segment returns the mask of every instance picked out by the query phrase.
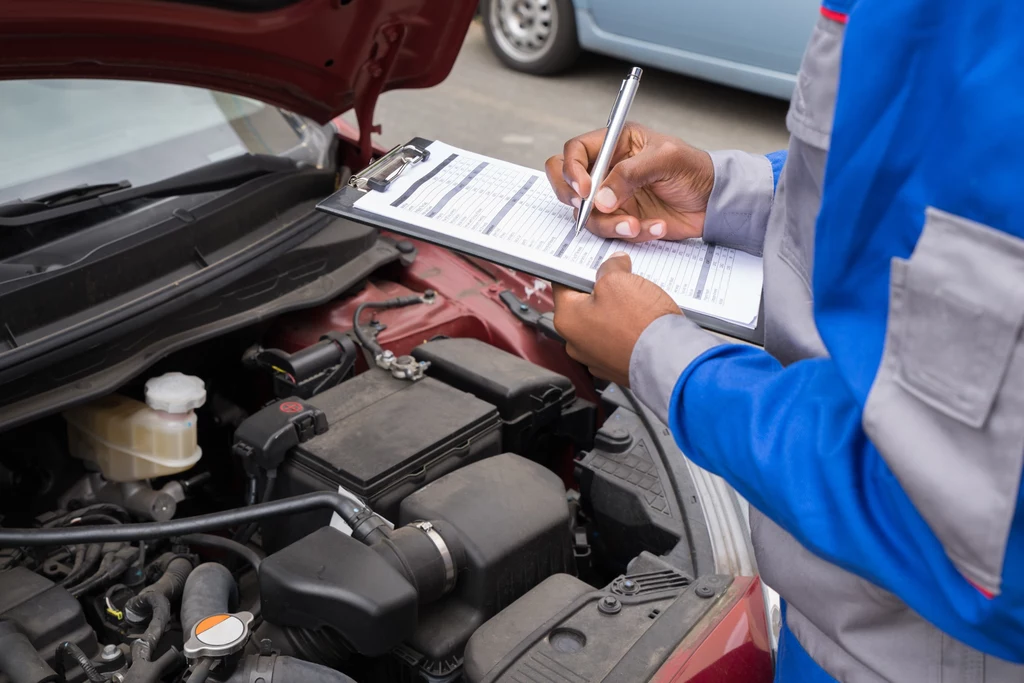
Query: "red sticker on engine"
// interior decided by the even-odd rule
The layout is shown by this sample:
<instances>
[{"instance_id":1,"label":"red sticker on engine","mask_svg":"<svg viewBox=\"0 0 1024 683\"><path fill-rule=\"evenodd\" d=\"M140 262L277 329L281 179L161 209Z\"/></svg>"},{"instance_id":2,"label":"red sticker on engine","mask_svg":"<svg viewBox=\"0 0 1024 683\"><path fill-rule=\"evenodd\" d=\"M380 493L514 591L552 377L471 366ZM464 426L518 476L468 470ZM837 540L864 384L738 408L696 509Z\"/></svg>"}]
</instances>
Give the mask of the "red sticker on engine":
<instances>
[{"instance_id":1,"label":"red sticker on engine","mask_svg":"<svg viewBox=\"0 0 1024 683\"><path fill-rule=\"evenodd\" d=\"M303 408L303 404L296 402L285 402L280 404L279 408L281 412L290 413L297 413L302 412Z\"/></svg>"}]
</instances>

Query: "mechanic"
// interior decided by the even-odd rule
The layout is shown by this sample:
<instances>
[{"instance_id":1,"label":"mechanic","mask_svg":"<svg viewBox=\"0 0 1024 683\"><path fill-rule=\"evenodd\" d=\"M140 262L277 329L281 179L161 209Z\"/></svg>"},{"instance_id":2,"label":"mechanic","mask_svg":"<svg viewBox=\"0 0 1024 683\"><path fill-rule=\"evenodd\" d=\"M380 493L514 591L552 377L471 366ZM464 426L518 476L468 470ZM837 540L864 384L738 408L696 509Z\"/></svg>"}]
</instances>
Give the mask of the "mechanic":
<instances>
[{"instance_id":1,"label":"mechanic","mask_svg":"<svg viewBox=\"0 0 1024 683\"><path fill-rule=\"evenodd\" d=\"M788 153L759 156L732 151L708 154L638 126L627 128L588 228L598 234L637 241L694 237L764 255L764 349L725 342L686 319L666 292L630 272L629 258L618 254L603 264L593 295L558 289L554 321L572 355L599 376L626 384L669 425L682 451L700 466L722 476L750 502L753 541L761 577L784 598L777 681L1024 682L1024 517L1020 488L1024 450L1024 103L1023 3L1000 0L832 0L826 3L807 49L787 119L791 136ZM546 168L559 199L576 207L591 188L586 170L601 144L602 130L571 140Z\"/></svg>"}]
</instances>

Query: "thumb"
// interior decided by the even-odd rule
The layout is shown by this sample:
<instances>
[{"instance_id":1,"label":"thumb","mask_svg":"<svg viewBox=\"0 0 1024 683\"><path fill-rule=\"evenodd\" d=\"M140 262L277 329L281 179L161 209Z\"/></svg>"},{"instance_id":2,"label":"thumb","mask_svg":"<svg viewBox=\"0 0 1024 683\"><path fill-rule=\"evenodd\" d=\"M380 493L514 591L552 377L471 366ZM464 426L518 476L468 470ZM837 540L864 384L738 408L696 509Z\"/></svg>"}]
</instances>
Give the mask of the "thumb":
<instances>
[{"instance_id":1,"label":"thumb","mask_svg":"<svg viewBox=\"0 0 1024 683\"><path fill-rule=\"evenodd\" d=\"M613 253L598 267L595 281L599 280L610 273L614 272L631 273L631 260L628 254L622 251Z\"/></svg>"},{"instance_id":2,"label":"thumb","mask_svg":"<svg viewBox=\"0 0 1024 683\"><path fill-rule=\"evenodd\" d=\"M649 148L645 148L636 155L621 161L612 168L595 196L596 207L603 213L609 213L617 209L635 194L638 189L662 179L673 170L668 167L674 161L669 154L660 154Z\"/></svg>"}]
</instances>

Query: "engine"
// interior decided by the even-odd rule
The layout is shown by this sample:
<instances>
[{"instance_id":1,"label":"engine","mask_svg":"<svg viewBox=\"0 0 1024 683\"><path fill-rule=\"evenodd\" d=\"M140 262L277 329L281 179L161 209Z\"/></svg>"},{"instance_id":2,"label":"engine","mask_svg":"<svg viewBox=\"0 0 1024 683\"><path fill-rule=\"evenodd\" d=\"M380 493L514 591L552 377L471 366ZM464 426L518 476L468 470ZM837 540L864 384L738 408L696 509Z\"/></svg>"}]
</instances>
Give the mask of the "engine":
<instances>
[{"instance_id":1,"label":"engine","mask_svg":"<svg viewBox=\"0 0 1024 683\"><path fill-rule=\"evenodd\" d=\"M620 667L640 675L668 656L637 649L633 663L624 665L626 650L652 628L663 611L696 620L729 585L722 577L696 580L695 539L669 483L685 486L684 476L658 457L665 448L638 410L611 391L600 406L579 397L571 380L474 338L433 338L399 357L385 352L360 328L357 308L353 335L333 333L294 353L236 341L208 348L202 363L177 360L191 371L153 373L119 392L7 434L0 460L0 683L213 681L251 683L520 680L535 658L600 681Z\"/></svg>"}]
</instances>

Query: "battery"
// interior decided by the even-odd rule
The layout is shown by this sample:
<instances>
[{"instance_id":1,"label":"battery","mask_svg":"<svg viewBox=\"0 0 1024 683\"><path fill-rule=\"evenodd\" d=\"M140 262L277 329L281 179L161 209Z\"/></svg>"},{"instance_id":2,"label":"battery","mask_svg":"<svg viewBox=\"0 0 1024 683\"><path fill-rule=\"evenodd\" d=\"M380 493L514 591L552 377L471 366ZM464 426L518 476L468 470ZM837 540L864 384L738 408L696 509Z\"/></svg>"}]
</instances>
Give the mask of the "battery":
<instances>
[{"instance_id":1,"label":"battery","mask_svg":"<svg viewBox=\"0 0 1024 683\"><path fill-rule=\"evenodd\" d=\"M315 491L344 489L360 498L366 505L390 521L397 520L399 504L408 495L445 474L470 463L502 452L502 420L495 406L429 376L417 381L395 379L389 372L375 368L306 401L327 414L328 430L293 448L280 469L272 497L278 499ZM331 512L314 512L266 522L263 528L263 542L269 550L283 547L331 522Z\"/></svg>"}]
</instances>

